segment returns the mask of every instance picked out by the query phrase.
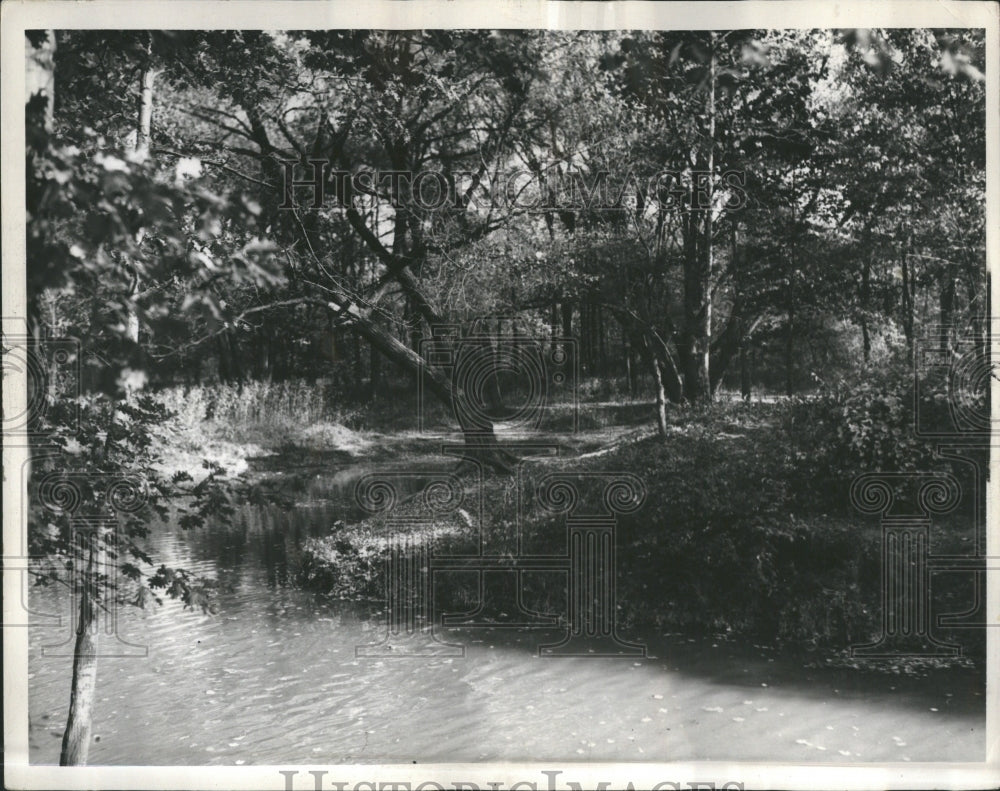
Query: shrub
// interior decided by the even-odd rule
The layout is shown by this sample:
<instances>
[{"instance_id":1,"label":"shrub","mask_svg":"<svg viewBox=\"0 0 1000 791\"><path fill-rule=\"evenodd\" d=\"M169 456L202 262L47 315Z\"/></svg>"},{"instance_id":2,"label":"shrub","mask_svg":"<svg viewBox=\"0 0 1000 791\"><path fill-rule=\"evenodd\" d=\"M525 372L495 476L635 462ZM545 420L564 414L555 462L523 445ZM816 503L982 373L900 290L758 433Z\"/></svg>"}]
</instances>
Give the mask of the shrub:
<instances>
[{"instance_id":1,"label":"shrub","mask_svg":"<svg viewBox=\"0 0 1000 791\"><path fill-rule=\"evenodd\" d=\"M849 504L849 488L855 476L868 472L927 472L947 468L935 454L935 444L917 434L914 384L911 370L897 360L878 369L869 369L861 376L824 382L816 395L794 400L786 414L784 430L797 463L796 488L821 508L839 508ZM935 398L924 392L929 404L940 410ZM944 418L924 408L922 415L932 414L937 421Z\"/></svg>"}]
</instances>

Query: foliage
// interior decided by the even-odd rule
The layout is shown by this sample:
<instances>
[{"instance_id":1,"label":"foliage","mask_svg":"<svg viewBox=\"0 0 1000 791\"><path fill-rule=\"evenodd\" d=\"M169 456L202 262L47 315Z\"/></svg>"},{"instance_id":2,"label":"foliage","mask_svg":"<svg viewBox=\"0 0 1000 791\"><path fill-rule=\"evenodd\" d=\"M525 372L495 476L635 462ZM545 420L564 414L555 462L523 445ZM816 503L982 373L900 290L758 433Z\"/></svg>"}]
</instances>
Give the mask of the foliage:
<instances>
[{"instance_id":1,"label":"foliage","mask_svg":"<svg viewBox=\"0 0 1000 791\"><path fill-rule=\"evenodd\" d=\"M34 455L31 480L42 487L58 492L61 486L68 493L65 507L54 510L53 503L63 504L57 495L46 497L36 491L30 500L28 537L32 554L41 560L33 570L37 584L57 583L68 571L75 584L96 584L86 578L93 572L81 564L81 538L105 554L120 576L104 579L93 589L100 605L134 604L142 607L150 598L160 602L159 592L182 599L186 607L204 599L212 583L180 569L158 566L148 553L145 540L154 526L172 520L186 530L204 525L209 517L224 518L232 514L224 473L218 466L205 464L205 473L198 482L186 473L165 474L160 471L157 432L172 416L160 403L148 396L136 396L114 402L100 396L79 397L71 412L66 405L56 405L37 428L44 431L49 444ZM139 507L120 511L108 493L115 484L124 484ZM117 520L118 528L90 533L77 531L91 518Z\"/></svg>"},{"instance_id":2,"label":"foliage","mask_svg":"<svg viewBox=\"0 0 1000 791\"><path fill-rule=\"evenodd\" d=\"M126 520L124 553L128 583L191 598L191 578L181 569L147 573L142 540L154 522L166 515L190 526L227 507L217 461L197 481L165 477L162 438L178 424L203 439L305 445L347 432L348 398L410 418L413 384L433 367L450 393L449 370L419 357L420 341L437 324L512 313L528 335L575 337L590 398L638 394L637 367L646 371L658 400L692 398L690 362L708 359L713 388L741 361L740 379L798 390L812 373L819 389L787 408L659 409L665 441L623 450L615 462L645 472L654 490L629 549L653 600L702 602L691 611L722 613L724 602L740 601L732 627L800 637L818 622L821 595L842 603L839 630L863 631L865 564L852 529L817 530L815 522L847 507L849 480L862 471L922 471L942 466L914 430L915 420L947 421L947 382L933 380L914 394L909 364L930 321L976 328L985 314L982 34L924 30L591 32L359 31L60 31L55 52L56 111L49 126L41 96L27 104L28 289L34 342L45 357L50 342L68 334L88 338L80 403L52 402L45 418L56 453L37 457L35 477L57 471L136 475L150 486L149 506ZM440 178L456 192L447 206L422 206L407 183L382 182L365 191L328 178L326 205L317 211L299 190L293 208L280 209L285 163L295 162L301 177L309 159L333 171L394 170ZM322 584L373 583L379 553L340 538L332 549L343 574ZM33 512L32 539L56 566L72 555L67 525ZM596 190L604 173L610 205L547 204L562 177ZM532 177L523 195L541 206L511 202L496 174L519 169ZM142 87L155 88L152 126L142 131L133 104ZM710 206L700 206L696 171L709 168ZM105 508L96 489L84 496L88 509ZM728 170L743 175L739 190L721 177ZM139 394L144 381L161 388L155 399ZM648 182L668 170L670 184ZM382 371L382 356L401 367ZM569 413L553 410L557 428Z\"/></svg>"},{"instance_id":3,"label":"foliage","mask_svg":"<svg viewBox=\"0 0 1000 791\"><path fill-rule=\"evenodd\" d=\"M384 598L385 588L385 569L388 554L383 540L361 539L356 535L350 538L346 536L324 541L312 539L302 546L303 562L299 570L298 579L300 584L335 598L359 600Z\"/></svg>"},{"instance_id":4,"label":"foliage","mask_svg":"<svg viewBox=\"0 0 1000 791\"><path fill-rule=\"evenodd\" d=\"M338 406L338 390L333 385L296 380L272 383L253 381L241 385L229 384L182 386L162 389L156 393L156 400L175 413L178 429L197 432L235 441L263 442L280 445L282 438L290 438L312 426L327 422L342 422L351 418L351 413Z\"/></svg>"},{"instance_id":5,"label":"foliage","mask_svg":"<svg viewBox=\"0 0 1000 791\"><path fill-rule=\"evenodd\" d=\"M371 330L386 329L413 348L434 322L517 312L529 326L554 324L550 312L563 308L562 328L584 341L598 332L612 353L602 355L600 375L647 371L656 357L667 379L681 377L694 311L686 295L704 219L693 207L692 173L712 158L717 173L741 172L746 203L721 206L713 216L710 346L713 385L731 370L741 344L759 363L755 383L784 381L789 393L807 382L802 347L846 350L863 334L863 356L904 333L909 346L939 304L941 319L958 325L983 313L983 43L975 34L940 31L750 31L706 32L290 31L59 32L56 133L84 156L35 150L33 165L66 188L28 191L32 222L33 290L65 286L66 272L98 295L109 326L122 326L136 309L157 382L326 376L335 371L362 401L387 376L365 352ZM460 188L458 204L423 209L404 182L350 195L330 180L325 208L315 211L300 189L294 210L279 211L284 161L320 158L330 170L391 169L439 177ZM512 170L531 175L524 198L544 201L561 178L593 186L604 172L613 206L562 205L534 210L506 203L501 174ZM127 84L148 69L156 74L156 100L150 155L140 162L120 153L136 130L128 99L108 89L107 75ZM73 296L59 306L65 328L91 333ZM665 170L677 174L672 201L644 183ZM78 219L58 224L68 245L46 249L58 236L43 229L46 215ZM363 306L351 317L331 317L330 299ZM714 142L708 152L706 103L715 95ZM109 234L108 245L84 244L73 235ZM831 335L826 328L847 318L849 331ZM733 197L720 180L717 199Z\"/></svg>"},{"instance_id":6,"label":"foliage","mask_svg":"<svg viewBox=\"0 0 1000 791\"><path fill-rule=\"evenodd\" d=\"M921 379L921 391L916 392L914 375L904 361L897 360L876 369L865 369L859 373L822 382L816 395L797 399L789 408L784 424L785 436L799 466L794 477L803 496L816 499L829 508L844 507L849 501L848 492L853 479L863 472L924 472L949 469L935 453L937 444L933 439L918 435L917 398L922 399L920 415L924 432L948 430L946 382L939 378Z\"/></svg>"}]
</instances>

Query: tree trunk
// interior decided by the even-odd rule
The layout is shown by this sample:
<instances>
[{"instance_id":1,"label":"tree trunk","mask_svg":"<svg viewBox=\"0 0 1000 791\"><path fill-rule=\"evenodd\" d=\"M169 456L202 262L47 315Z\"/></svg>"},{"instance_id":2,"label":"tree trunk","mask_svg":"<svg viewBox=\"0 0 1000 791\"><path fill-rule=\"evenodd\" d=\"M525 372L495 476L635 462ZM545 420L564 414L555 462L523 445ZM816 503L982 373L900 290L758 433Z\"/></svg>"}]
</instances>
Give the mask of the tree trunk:
<instances>
[{"instance_id":1,"label":"tree trunk","mask_svg":"<svg viewBox=\"0 0 1000 791\"><path fill-rule=\"evenodd\" d=\"M628 330L623 327L624 358L629 397L635 399L637 392L637 383L636 378L637 372L634 363L634 354L631 341L631 337Z\"/></svg>"},{"instance_id":2,"label":"tree trunk","mask_svg":"<svg viewBox=\"0 0 1000 791\"><path fill-rule=\"evenodd\" d=\"M101 563L100 536L95 536L88 541L86 570L78 584L80 595L79 619L75 643L69 715L63 737L60 758L60 766L83 765L87 762L91 740L93 712L96 695L96 684L99 635L97 593L95 588Z\"/></svg>"},{"instance_id":3,"label":"tree trunk","mask_svg":"<svg viewBox=\"0 0 1000 791\"><path fill-rule=\"evenodd\" d=\"M642 337L642 348L653 377L654 391L656 402L656 417L658 433L662 436L667 436L667 417L666 406L668 398L665 384L663 368L653 341L645 334Z\"/></svg>"},{"instance_id":4,"label":"tree trunk","mask_svg":"<svg viewBox=\"0 0 1000 791\"><path fill-rule=\"evenodd\" d=\"M142 158L148 155L150 142L154 89L156 73L151 64L151 46L147 48L146 63L140 75L140 96L136 132L136 141L133 153ZM141 367L144 363L139 348L140 323L136 301L141 287L141 279L137 270L130 266L132 279L127 306L126 329L126 338L134 346L132 353L137 355L136 365ZM136 241L141 241L145 231L139 229Z\"/></svg>"},{"instance_id":5,"label":"tree trunk","mask_svg":"<svg viewBox=\"0 0 1000 791\"><path fill-rule=\"evenodd\" d=\"M704 225L704 259L701 288L702 296L704 302L699 330L701 349L698 377L698 398L710 401L712 397L710 370L710 351L712 331L712 283L714 264L714 220L713 216L714 180L714 153L716 125L716 32L710 32L711 48L709 67L709 83L708 116L709 121L707 166L708 176L708 207L705 212Z\"/></svg>"},{"instance_id":6,"label":"tree trunk","mask_svg":"<svg viewBox=\"0 0 1000 791\"><path fill-rule=\"evenodd\" d=\"M501 319L497 318L495 322L495 328L490 329L488 336L491 348L492 364L491 384L488 391L488 408L494 410L493 414L501 414L504 400L502 390L501 375L503 361L501 350L503 328Z\"/></svg>"},{"instance_id":7,"label":"tree trunk","mask_svg":"<svg viewBox=\"0 0 1000 791\"><path fill-rule=\"evenodd\" d=\"M907 359L912 364L914 357L914 313L912 283L908 258L908 240L903 247L901 255L901 269L902 283L901 306L902 315L901 322L903 327L907 350Z\"/></svg>"},{"instance_id":8,"label":"tree trunk","mask_svg":"<svg viewBox=\"0 0 1000 791\"><path fill-rule=\"evenodd\" d=\"M216 340L217 358L218 356L217 372L220 382L225 383L230 382L231 374L224 335L219 335Z\"/></svg>"},{"instance_id":9,"label":"tree trunk","mask_svg":"<svg viewBox=\"0 0 1000 791\"><path fill-rule=\"evenodd\" d=\"M573 307L572 303L564 299L561 304L562 328L563 337L567 339L566 349L567 361L567 369L571 371L575 370L576 361L575 356L576 349L573 340Z\"/></svg>"},{"instance_id":10,"label":"tree trunk","mask_svg":"<svg viewBox=\"0 0 1000 791\"><path fill-rule=\"evenodd\" d=\"M685 241L684 296L685 330L683 336L682 362L684 369L685 398L693 403L710 401L712 396L710 376L710 351L712 327L711 289L713 265L713 242L714 230L713 215L715 120L716 59L715 50L715 32L711 36L708 83L709 89L706 112L708 118L707 145L702 161L707 172L707 194L702 195L702 186L695 177L692 184L689 226ZM697 220L701 216L700 228Z\"/></svg>"},{"instance_id":11,"label":"tree trunk","mask_svg":"<svg viewBox=\"0 0 1000 791\"><path fill-rule=\"evenodd\" d=\"M157 73L148 63L141 75L141 93L136 142L136 153L142 156L148 154L150 146L151 130L151 124L153 109L154 86Z\"/></svg>"},{"instance_id":12,"label":"tree trunk","mask_svg":"<svg viewBox=\"0 0 1000 791\"><path fill-rule=\"evenodd\" d=\"M657 421L657 427L661 436L666 436L667 432L667 414L666 409L667 399L662 370L658 357L654 354L652 357L652 366L656 395Z\"/></svg>"},{"instance_id":13,"label":"tree trunk","mask_svg":"<svg viewBox=\"0 0 1000 791\"><path fill-rule=\"evenodd\" d=\"M951 341L954 336L953 330L955 297L956 293L956 279L953 271L945 267L939 300L940 320L940 335L939 340L941 350L947 350L951 348Z\"/></svg>"},{"instance_id":14,"label":"tree trunk","mask_svg":"<svg viewBox=\"0 0 1000 791\"><path fill-rule=\"evenodd\" d=\"M684 394L687 400L693 402L707 401L710 397L709 360L710 347L711 317L707 279L705 275L706 260L700 245L695 245L694 259L685 266L684 280L685 314L685 330L682 336L681 356L684 374Z\"/></svg>"},{"instance_id":15,"label":"tree trunk","mask_svg":"<svg viewBox=\"0 0 1000 791\"><path fill-rule=\"evenodd\" d=\"M792 396L794 392L794 378L793 374L794 364L794 331L795 311L794 290L790 280L787 293L787 302L788 318L785 348L785 387L787 396Z\"/></svg>"},{"instance_id":16,"label":"tree trunk","mask_svg":"<svg viewBox=\"0 0 1000 791\"><path fill-rule=\"evenodd\" d=\"M424 388L446 405L458 418L467 450L489 468L499 472L508 473L513 470L517 460L513 455L503 450L499 444L492 423L485 421L479 425L461 424L463 411L456 408L456 396L452 381L439 369L430 366L423 357L362 313L359 308L344 297L340 307L331 306L338 314L346 313L356 329L371 345L374 365L376 358L376 351L422 382Z\"/></svg>"},{"instance_id":17,"label":"tree trunk","mask_svg":"<svg viewBox=\"0 0 1000 791\"><path fill-rule=\"evenodd\" d=\"M382 386L381 377L381 356L376 346L371 345L369 358L370 378L369 376L370 397L372 401L376 400Z\"/></svg>"},{"instance_id":18,"label":"tree trunk","mask_svg":"<svg viewBox=\"0 0 1000 791\"><path fill-rule=\"evenodd\" d=\"M598 350L599 372L602 377L606 377L608 372L607 365L607 354L605 338L605 329L604 316L602 307L598 305L596 308L596 325L598 337Z\"/></svg>"},{"instance_id":19,"label":"tree trunk","mask_svg":"<svg viewBox=\"0 0 1000 791\"><path fill-rule=\"evenodd\" d=\"M359 395L362 391L362 379L363 375L362 368L361 347L360 338L356 331L352 333L352 344L353 376L354 382L353 389L354 393Z\"/></svg>"},{"instance_id":20,"label":"tree trunk","mask_svg":"<svg viewBox=\"0 0 1000 791\"><path fill-rule=\"evenodd\" d=\"M870 294L871 272L871 268L870 259L866 258L864 265L862 278L861 321L863 344L863 358L866 365L870 363L872 346L871 341L871 337L868 319L868 307Z\"/></svg>"},{"instance_id":21,"label":"tree trunk","mask_svg":"<svg viewBox=\"0 0 1000 791\"><path fill-rule=\"evenodd\" d=\"M741 397L744 402L749 403L752 396L752 384L751 369L748 348L748 343L745 338L740 344L739 350L740 372Z\"/></svg>"},{"instance_id":22,"label":"tree trunk","mask_svg":"<svg viewBox=\"0 0 1000 791\"><path fill-rule=\"evenodd\" d=\"M742 315L743 309L741 302L737 301L733 304L731 315L724 330L720 334L712 345L713 354L711 364L710 381L713 394L717 391L732 361L741 354L744 346L749 343L749 338L760 322L760 318L748 323L746 317Z\"/></svg>"}]
</instances>

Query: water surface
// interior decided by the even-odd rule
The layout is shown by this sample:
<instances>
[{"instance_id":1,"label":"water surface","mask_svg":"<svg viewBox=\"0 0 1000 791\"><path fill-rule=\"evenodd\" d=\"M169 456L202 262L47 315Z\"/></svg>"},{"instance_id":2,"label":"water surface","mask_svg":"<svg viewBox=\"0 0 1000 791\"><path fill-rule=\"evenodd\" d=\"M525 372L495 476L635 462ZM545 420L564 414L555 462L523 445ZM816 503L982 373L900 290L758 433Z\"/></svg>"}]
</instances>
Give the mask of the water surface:
<instances>
[{"instance_id":1,"label":"water surface","mask_svg":"<svg viewBox=\"0 0 1000 791\"><path fill-rule=\"evenodd\" d=\"M922 679L875 676L854 671L809 669L804 661L758 647L661 633L623 634L649 646L649 658L540 658L536 646L559 640L561 630L464 629L440 631L444 640L465 647L465 657L379 659L355 657L355 646L376 643L386 628L370 606L329 600L297 589L293 583L303 540L328 534L337 520L355 517L349 501L353 483L365 470L358 467L313 476L293 509L243 507L228 525L187 532L171 527L156 534L155 556L219 580L218 615L184 610L178 602L121 612L121 635L148 647L148 656L101 658L91 764L257 764L494 761L672 761L706 759L829 762L983 760L985 723L982 673L958 670ZM63 631L33 628L30 637L30 742L32 763L56 763L68 704L70 658L41 656L41 645L64 640ZM53 589L32 592L32 606L41 612L67 611L68 603Z\"/></svg>"}]
</instances>

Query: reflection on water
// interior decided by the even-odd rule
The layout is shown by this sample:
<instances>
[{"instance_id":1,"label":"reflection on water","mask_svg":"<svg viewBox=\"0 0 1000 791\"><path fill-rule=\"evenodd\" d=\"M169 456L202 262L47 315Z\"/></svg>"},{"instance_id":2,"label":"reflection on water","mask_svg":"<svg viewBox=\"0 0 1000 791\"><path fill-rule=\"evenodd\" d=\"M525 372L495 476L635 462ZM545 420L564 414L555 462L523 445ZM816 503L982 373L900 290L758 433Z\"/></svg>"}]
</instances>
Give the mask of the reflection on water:
<instances>
[{"instance_id":1,"label":"reflection on water","mask_svg":"<svg viewBox=\"0 0 1000 791\"><path fill-rule=\"evenodd\" d=\"M258 764L481 761L661 761L707 759L814 761L983 760L985 719L982 674L962 671L932 680L874 678L844 671L812 671L763 649L659 634L622 635L649 644L649 659L538 658L535 647L558 640L560 630L449 630L448 640L466 645L465 658L357 659L355 646L377 642L384 629L378 616L362 605L329 601L296 589L293 583L303 541L330 533L336 521L355 518L350 503L353 482L364 471L356 469L313 478L292 510L244 507L229 524L191 532L168 528L156 535L155 557L219 580L219 608L216 616L183 610L178 602L121 613L123 637L148 646L148 656L101 658L91 760L92 764ZM32 763L56 763L67 709L71 659L41 656L41 646L66 639L62 633L35 627L30 634L30 738ZM39 611L67 610L69 604L52 589L32 592L32 606Z\"/></svg>"}]
</instances>

